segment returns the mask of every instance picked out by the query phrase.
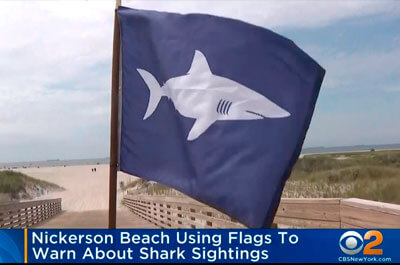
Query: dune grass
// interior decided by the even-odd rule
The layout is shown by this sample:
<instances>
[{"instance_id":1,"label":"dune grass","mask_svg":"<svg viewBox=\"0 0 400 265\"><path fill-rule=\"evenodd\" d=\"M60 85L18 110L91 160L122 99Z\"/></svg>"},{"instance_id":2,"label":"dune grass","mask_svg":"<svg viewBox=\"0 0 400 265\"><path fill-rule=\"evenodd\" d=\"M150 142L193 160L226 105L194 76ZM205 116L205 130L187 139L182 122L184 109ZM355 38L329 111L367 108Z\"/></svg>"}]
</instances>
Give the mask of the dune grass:
<instances>
[{"instance_id":1,"label":"dune grass","mask_svg":"<svg viewBox=\"0 0 400 265\"><path fill-rule=\"evenodd\" d=\"M55 184L44 181L29 177L23 173L12 171L6 170L8 171L0 171L0 193L4 194L8 194L12 199L18 199L18 194L21 192L25 192L27 185L40 187L46 189L53 189L58 190L63 189Z\"/></svg>"},{"instance_id":2,"label":"dune grass","mask_svg":"<svg viewBox=\"0 0 400 265\"><path fill-rule=\"evenodd\" d=\"M315 155L306 156L298 160L294 168L285 188L284 195L290 194L293 197L354 197L366 199L400 204L400 151L376 151L374 152L347 153L337 154Z\"/></svg>"},{"instance_id":3,"label":"dune grass","mask_svg":"<svg viewBox=\"0 0 400 265\"><path fill-rule=\"evenodd\" d=\"M151 195L168 195L173 194L177 196L178 192L171 188L160 183L153 182L151 181L147 181L143 179L139 179L131 182L125 185L121 185L121 189L124 191L129 189L132 193L135 189L138 193L145 193Z\"/></svg>"},{"instance_id":4,"label":"dune grass","mask_svg":"<svg viewBox=\"0 0 400 265\"><path fill-rule=\"evenodd\" d=\"M400 204L400 151L373 151L369 152L361 152L334 154L330 154L308 155L298 160L294 167L291 175L286 184L282 197L291 198L346 198L353 197L377 201ZM154 195L163 195L180 194L180 193L164 185L143 180L136 180L123 187L123 190L130 189L134 189L139 192Z\"/></svg>"}]
</instances>

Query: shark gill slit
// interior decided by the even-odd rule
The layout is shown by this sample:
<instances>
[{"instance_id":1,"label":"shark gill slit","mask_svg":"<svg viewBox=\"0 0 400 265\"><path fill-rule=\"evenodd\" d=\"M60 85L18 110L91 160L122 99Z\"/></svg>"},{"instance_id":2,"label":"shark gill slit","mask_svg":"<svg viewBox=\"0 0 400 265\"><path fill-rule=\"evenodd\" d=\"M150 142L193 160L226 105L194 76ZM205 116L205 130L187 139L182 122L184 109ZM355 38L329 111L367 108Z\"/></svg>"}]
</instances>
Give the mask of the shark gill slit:
<instances>
[{"instance_id":1,"label":"shark gill slit","mask_svg":"<svg viewBox=\"0 0 400 265\"><path fill-rule=\"evenodd\" d=\"M225 100L221 99L221 103L220 107L218 111L218 113L222 114L222 112L225 102Z\"/></svg>"},{"instance_id":2,"label":"shark gill slit","mask_svg":"<svg viewBox=\"0 0 400 265\"><path fill-rule=\"evenodd\" d=\"M226 113L228 116L230 108L232 104L232 102L229 102Z\"/></svg>"},{"instance_id":3,"label":"shark gill slit","mask_svg":"<svg viewBox=\"0 0 400 265\"><path fill-rule=\"evenodd\" d=\"M222 100L220 100L217 106L217 110L216 108L217 113L219 113L219 108Z\"/></svg>"},{"instance_id":4,"label":"shark gill slit","mask_svg":"<svg viewBox=\"0 0 400 265\"><path fill-rule=\"evenodd\" d=\"M223 111L226 101L225 103L225 99L223 99L222 102L221 107L219 107L219 113L223 114L222 113L222 109Z\"/></svg>"},{"instance_id":5,"label":"shark gill slit","mask_svg":"<svg viewBox=\"0 0 400 265\"><path fill-rule=\"evenodd\" d=\"M226 115L227 114L226 110L227 112L227 108L229 104L229 101L226 101L226 104L224 105L223 114Z\"/></svg>"}]
</instances>

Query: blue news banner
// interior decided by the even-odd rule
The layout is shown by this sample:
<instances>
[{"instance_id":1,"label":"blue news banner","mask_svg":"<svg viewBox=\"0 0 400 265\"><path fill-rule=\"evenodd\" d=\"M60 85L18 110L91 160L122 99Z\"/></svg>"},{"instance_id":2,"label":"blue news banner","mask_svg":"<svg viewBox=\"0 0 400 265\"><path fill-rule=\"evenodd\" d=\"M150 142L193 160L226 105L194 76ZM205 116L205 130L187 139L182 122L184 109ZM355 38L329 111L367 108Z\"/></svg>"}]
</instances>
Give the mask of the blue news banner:
<instances>
[{"instance_id":1,"label":"blue news banner","mask_svg":"<svg viewBox=\"0 0 400 265\"><path fill-rule=\"evenodd\" d=\"M153 262L174 263L223 262L231 263L240 262L252 263L261 262L298 262L307 263L322 262L327 263L350 262L400 262L400 229L345 230L335 229L167 229L120 229L116 230L96 229L29 229L25 230L0 230L0 262L54 263L60 262L73 263L94 263L98 262L129 263L149 263Z\"/></svg>"}]
</instances>

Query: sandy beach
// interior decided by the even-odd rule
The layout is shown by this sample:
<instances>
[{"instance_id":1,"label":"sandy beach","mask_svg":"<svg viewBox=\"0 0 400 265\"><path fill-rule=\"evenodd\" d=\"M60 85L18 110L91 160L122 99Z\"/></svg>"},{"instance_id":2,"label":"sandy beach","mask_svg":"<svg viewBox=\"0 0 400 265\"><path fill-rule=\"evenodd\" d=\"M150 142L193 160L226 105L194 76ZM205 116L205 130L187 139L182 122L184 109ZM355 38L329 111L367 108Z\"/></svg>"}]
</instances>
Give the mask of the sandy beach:
<instances>
[{"instance_id":1,"label":"sandy beach","mask_svg":"<svg viewBox=\"0 0 400 265\"><path fill-rule=\"evenodd\" d=\"M63 210L72 211L81 211L104 210L108 210L108 199L109 195L108 191L109 177L109 169L108 165L86 165L82 166L53 167L37 168L21 168L16 170L28 175L28 176L54 183L64 188L66 191L49 193L35 199L39 199L62 198L62 206ZM128 182L137 179L137 178L121 172L118 172L118 187L121 180L128 184ZM122 191L118 189L118 205L119 209L124 209L120 202L122 198ZM97 172L91 172L91 169L95 167Z\"/></svg>"}]
</instances>

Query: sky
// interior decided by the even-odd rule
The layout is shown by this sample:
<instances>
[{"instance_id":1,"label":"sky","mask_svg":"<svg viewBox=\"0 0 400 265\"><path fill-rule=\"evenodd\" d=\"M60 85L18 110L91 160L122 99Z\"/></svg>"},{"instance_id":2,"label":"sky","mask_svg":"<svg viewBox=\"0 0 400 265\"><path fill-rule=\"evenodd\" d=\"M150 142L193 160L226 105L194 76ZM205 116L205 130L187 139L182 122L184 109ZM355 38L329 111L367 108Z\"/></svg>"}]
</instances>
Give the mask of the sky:
<instances>
[{"instance_id":1,"label":"sky","mask_svg":"<svg viewBox=\"0 0 400 265\"><path fill-rule=\"evenodd\" d=\"M115 1L96 1L86 0L64 1L3 1L0 5L0 162L93 158L108 157L109 151L110 89L113 20ZM341 1L303 1L299 0L275 1L264 0L252 1L201 1L142 1L122 0L122 5L135 8L184 13L206 13L239 19L270 29L292 40L327 70L310 127L303 147L400 143L400 1L355 0Z\"/></svg>"}]
</instances>

